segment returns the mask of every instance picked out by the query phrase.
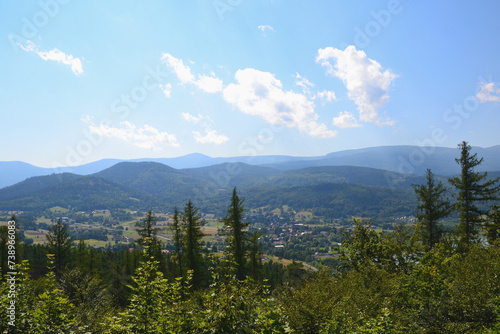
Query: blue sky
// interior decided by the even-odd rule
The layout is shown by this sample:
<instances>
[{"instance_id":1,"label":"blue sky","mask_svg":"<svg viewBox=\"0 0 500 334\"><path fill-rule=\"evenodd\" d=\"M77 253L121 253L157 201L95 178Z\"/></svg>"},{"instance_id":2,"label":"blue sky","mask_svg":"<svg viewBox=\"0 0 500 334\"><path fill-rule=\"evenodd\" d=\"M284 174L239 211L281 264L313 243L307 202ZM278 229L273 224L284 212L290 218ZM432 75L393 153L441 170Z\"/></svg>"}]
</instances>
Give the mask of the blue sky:
<instances>
[{"instance_id":1,"label":"blue sky","mask_svg":"<svg viewBox=\"0 0 500 334\"><path fill-rule=\"evenodd\" d=\"M500 38L500 1L372 1L368 2L349 1L221 0L209 1L104 1L42 0L37 2L3 1L0 16L0 117L3 138L0 142L0 161L18 160L45 167L77 165L105 158L173 157L195 152L213 156L266 155L275 154L311 156L342 150L384 145L420 145L454 147L464 139L474 146L487 147L500 144Z\"/></svg>"}]
</instances>

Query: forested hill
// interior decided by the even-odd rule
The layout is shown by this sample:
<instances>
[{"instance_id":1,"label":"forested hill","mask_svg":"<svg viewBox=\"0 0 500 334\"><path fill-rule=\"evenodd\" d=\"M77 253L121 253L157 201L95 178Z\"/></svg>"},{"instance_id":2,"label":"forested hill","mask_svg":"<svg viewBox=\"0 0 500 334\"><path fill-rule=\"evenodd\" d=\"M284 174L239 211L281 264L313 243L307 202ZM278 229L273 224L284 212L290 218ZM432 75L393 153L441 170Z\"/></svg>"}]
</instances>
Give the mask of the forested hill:
<instances>
[{"instance_id":1,"label":"forested hill","mask_svg":"<svg viewBox=\"0 0 500 334\"><path fill-rule=\"evenodd\" d=\"M30 178L15 185L0 190L0 210L43 210L52 206L71 207L81 210L125 208L136 209L145 209L156 208L169 211L175 206L181 207L190 199L205 212L221 213L226 210L225 206L232 187L237 187L245 199L249 209L267 206L280 207L286 204L296 210L312 210L319 215L362 215L376 217L397 214L409 214L413 212L415 202L411 184L424 182L421 176L400 174L366 167L338 166L315 167L284 171L272 168L238 163L225 163L213 166L188 169L175 169L160 163L148 162L122 162L100 172L87 176L65 173Z\"/></svg>"},{"instance_id":2,"label":"forested hill","mask_svg":"<svg viewBox=\"0 0 500 334\"><path fill-rule=\"evenodd\" d=\"M258 156L212 157L197 153L189 154L184 156L172 158L137 159L126 161L127 162L157 162L177 169L198 168L219 165L225 163L243 163L258 166L265 166L280 170L293 170L311 167L334 166L352 166L376 168L388 171L423 175L428 167L436 174L448 176L459 172L459 168L454 161L458 154L457 148L407 146L382 146L333 152L322 156L300 157L280 155ZM48 175L55 173L71 173L81 175L88 175L102 171L124 161L116 159L105 159L73 167L45 168L37 167L20 161L0 161L0 188L15 184L30 177ZM500 145L487 148L474 147L473 151L484 158L484 163L479 167L479 171L500 171Z\"/></svg>"}]
</instances>

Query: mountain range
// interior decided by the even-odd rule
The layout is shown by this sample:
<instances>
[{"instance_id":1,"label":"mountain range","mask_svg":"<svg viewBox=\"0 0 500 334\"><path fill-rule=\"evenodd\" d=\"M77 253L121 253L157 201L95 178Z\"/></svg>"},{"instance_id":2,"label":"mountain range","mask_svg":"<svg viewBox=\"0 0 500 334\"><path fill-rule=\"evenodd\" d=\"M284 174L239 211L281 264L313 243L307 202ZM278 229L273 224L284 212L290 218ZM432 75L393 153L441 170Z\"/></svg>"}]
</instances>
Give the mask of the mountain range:
<instances>
[{"instance_id":1,"label":"mountain range","mask_svg":"<svg viewBox=\"0 0 500 334\"><path fill-rule=\"evenodd\" d=\"M78 166L69 167L47 168L37 167L24 162L15 161L7 162L0 162L0 188L6 187L22 181L30 177L63 173L71 173L81 175L90 175L106 169L122 161L135 162L143 162L147 161L160 163L176 169L196 168L211 166L223 163L232 163L239 162L251 165L265 166L280 170L288 170L322 166L347 166L368 167L406 174L424 174L427 168L431 168L435 174L446 175L451 175L459 172L459 167L454 160L460 152L457 148L406 146L382 146L360 149L348 150L330 153L324 156L308 157L299 157L280 155L227 157L210 157L202 154L196 153L174 158L161 158L124 160L116 159L105 159ZM471 152L478 153L478 157L484 157L484 163L480 166L479 171L500 171L500 145L487 148L473 147Z\"/></svg>"},{"instance_id":2,"label":"mountain range","mask_svg":"<svg viewBox=\"0 0 500 334\"><path fill-rule=\"evenodd\" d=\"M425 182L424 170L431 167L438 180L449 186L447 182L448 176L460 172L454 160L458 150L435 148L431 155L421 148L408 146L393 146L332 153L322 157L304 158L281 156L238 157L232 158L212 158L198 154L170 159L149 159L157 161L131 161L103 160L90 164L74 167L73 171L34 176L0 189L0 210L42 211L51 207L58 206L83 210L128 208L139 210L152 209L170 211L175 206L182 208L189 199L206 213L224 214L233 187L237 187L248 208L255 209L266 207L273 209L286 205L296 210L311 210L318 216L341 217L347 216L390 217L414 214L416 200L412 185ZM486 149L472 149L485 159L481 170L488 169L491 177L500 176L500 145ZM21 163L17 176L28 173L41 173L39 168ZM166 162L178 167L168 166Z\"/></svg>"}]
</instances>

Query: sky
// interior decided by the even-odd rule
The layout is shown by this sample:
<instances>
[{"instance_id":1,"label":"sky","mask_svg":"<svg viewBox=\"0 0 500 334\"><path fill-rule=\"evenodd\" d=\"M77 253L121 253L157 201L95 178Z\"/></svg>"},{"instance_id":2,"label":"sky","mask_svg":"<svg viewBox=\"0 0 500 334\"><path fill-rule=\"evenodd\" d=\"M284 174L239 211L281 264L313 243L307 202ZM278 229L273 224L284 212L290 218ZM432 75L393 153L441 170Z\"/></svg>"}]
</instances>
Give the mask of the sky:
<instances>
[{"instance_id":1,"label":"sky","mask_svg":"<svg viewBox=\"0 0 500 334\"><path fill-rule=\"evenodd\" d=\"M500 1L430 1L390 0L379 1L213 0L184 1L152 0L89 1L65 0L14 1L1 1L0 22L0 161L25 161L40 167L75 166L106 158L124 159L174 157L197 152L214 157L260 155L316 156L343 150L388 145L405 145L455 147L464 140L473 146L488 147L500 144Z\"/></svg>"}]
</instances>

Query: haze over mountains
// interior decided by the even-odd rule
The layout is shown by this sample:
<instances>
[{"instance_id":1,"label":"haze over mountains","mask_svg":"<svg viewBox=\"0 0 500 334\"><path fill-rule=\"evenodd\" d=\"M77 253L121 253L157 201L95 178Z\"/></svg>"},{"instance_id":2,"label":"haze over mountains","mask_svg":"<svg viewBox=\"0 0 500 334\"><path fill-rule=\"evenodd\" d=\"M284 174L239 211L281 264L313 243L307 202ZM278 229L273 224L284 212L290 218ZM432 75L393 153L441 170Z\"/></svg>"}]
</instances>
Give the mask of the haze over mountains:
<instances>
[{"instance_id":1,"label":"haze over mountains","mask_svg":"<svg viewBox=\"0 0 500 334\"><path fill-rule=\"evenodd\" d=\"M459 168L454 159L458 157L459 151L455 148L404 146L384 146L334 152L324 156L310 157L298 157L279 155L257 156L221 157L214 158L202 154L196 153L174 158L138 159L129 160L111 159L105 159L75 167L47 168L38 167L22 162L0 162L0 188L15 184L33 176L49 175L55 173L71 173L81 175L88 175L99 172L116 164L123 161L136 162L150 161L160 163L176 169L180 169L204 167L230 162L240 162L251 165L259 165L281 170L288 170L324 166L346 166L369 167L407 174L423 174L427 168L431 168L435 174L444 175L451 175L459 172ZM485 159L478 171L500 171L500 145L487 148L473 147L472 152Z\"/></svg>"},{"instance_id":2,"label":"haze over mountains","mask_svg":"<svg viewBox=\"0 0 500 334\"><path fill-rule=\"evenodd\" d=\"M200 154L168 159L143 159L130 161L106 160L59 171L73 171L54 174L33 176L15 184L0 189L0 210L43 210L55 206L70 207L81 210L128 208L143 210L151 208L170 210L175 206L181 207L190 199L205 212L223 213L232 188L237 187L246 201L248 208L272 207L277 208L287 205L296 210L309 210L320 216L341 217L347 215L359 215L373 217L390 217L413 214L415 205L415 196L411 185L425 182L423 172L429 167L446 184L447 175L460 172L454 160L459 150L435 147L432 154L418 147L406 146L393 146L338 152L319 157L258 156L254 157L212 158ZM481 170L489 170L492 177L500 175L500 145L488 149L472 148L485 160ZM55 171L19 163L22 168L12 169L15 163L3 163L9 168L4 168L2 181L6 184L16 178L31 173L46 173Z\"/></svg>"}]
</instances>

